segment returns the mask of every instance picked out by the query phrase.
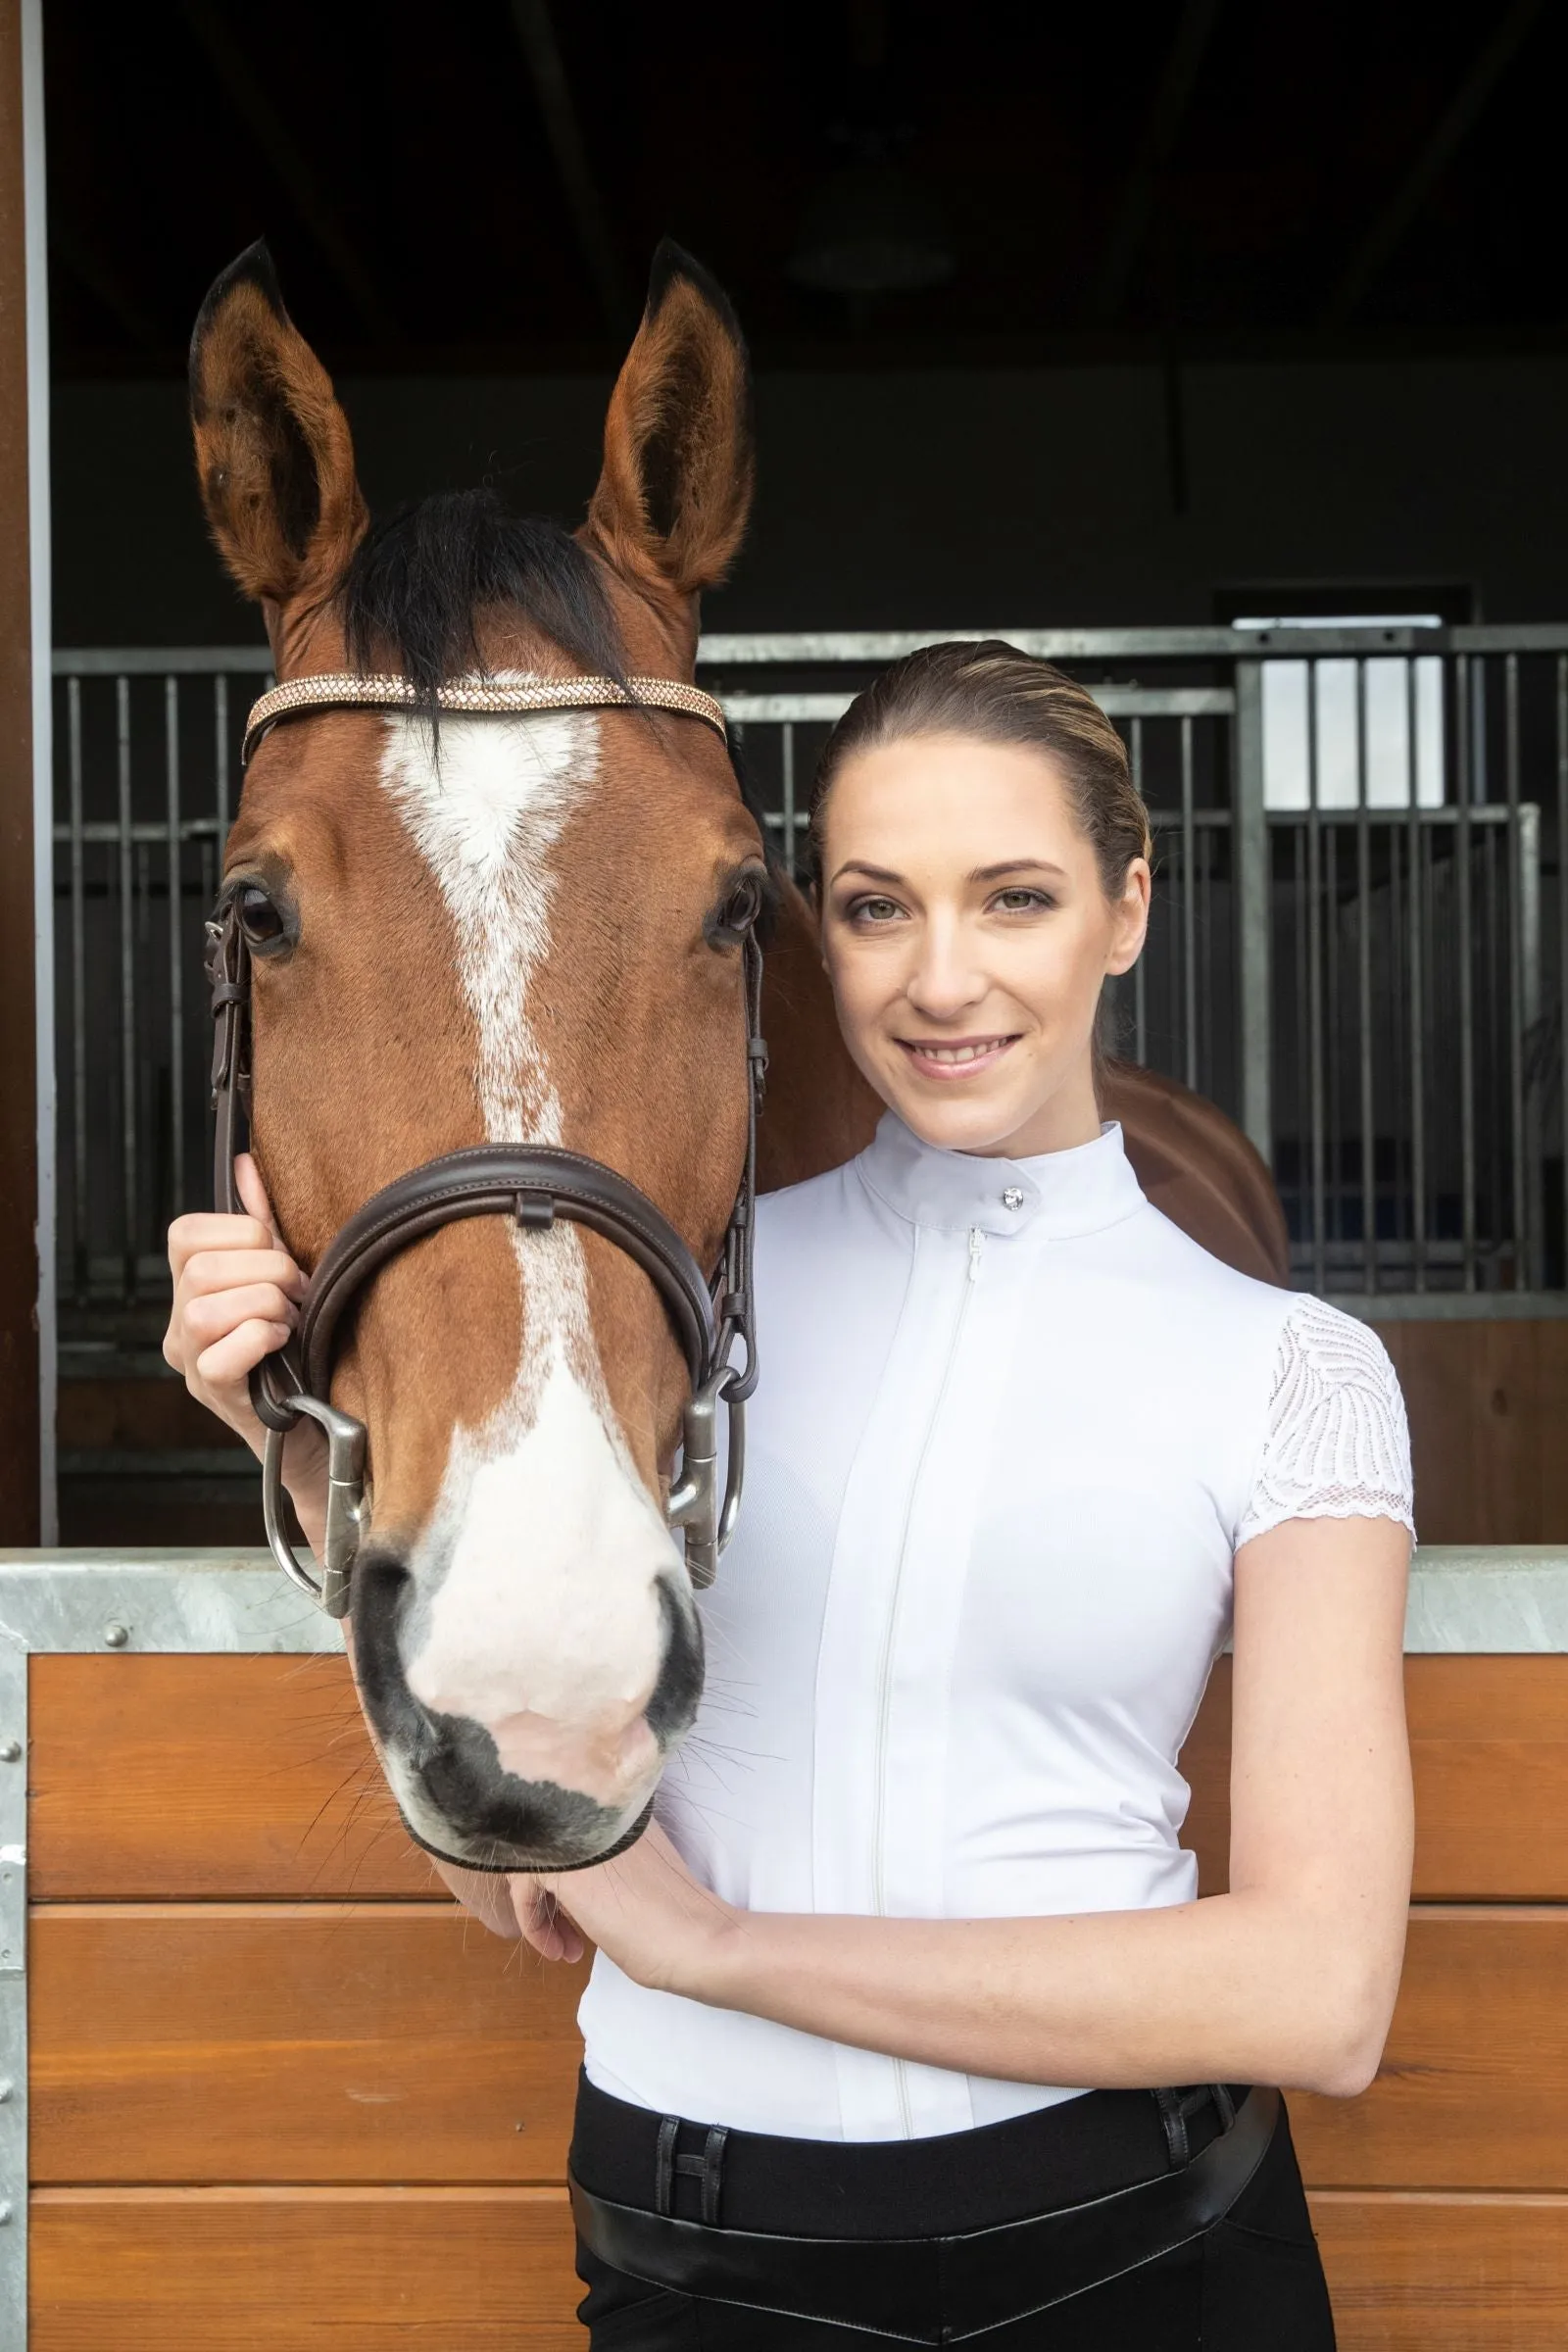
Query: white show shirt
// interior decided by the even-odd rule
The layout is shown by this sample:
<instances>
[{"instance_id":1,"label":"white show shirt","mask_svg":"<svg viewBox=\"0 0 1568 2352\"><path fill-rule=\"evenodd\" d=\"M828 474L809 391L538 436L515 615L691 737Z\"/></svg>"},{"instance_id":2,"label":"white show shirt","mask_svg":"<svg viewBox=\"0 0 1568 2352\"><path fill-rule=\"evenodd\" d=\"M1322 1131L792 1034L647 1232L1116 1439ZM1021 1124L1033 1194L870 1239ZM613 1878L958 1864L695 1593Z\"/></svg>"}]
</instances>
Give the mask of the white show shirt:
<instances>
[{"instance_id":1,"label":"white show shirt","mask_svg":"<svg viewBox=\"0 0 1568 2352\"><path fill-rule=\"evenodd\" d=\"M1175 1762L1228 1631L1237 1544L1291 1516L1390 1516L1411 1524L1408 1444L1397 1382L1373 1333L1320 1302L1245 1278L1202 1250L1144 1199L1114 1125L1089 1146L1017 1161L932 1149L890 1114L857 1161L760 1202L756 1278L763 1378L749 1410L747 1484L739 1528L704 1605L709 1682L694 1731L666 1773L658 1814L699 1879L748 1911L942 1918L1039 1916L1178 1904L1196 1895L1196 1862L1178 1843L1190 1794ZM974 2078L848 2047L767 2021L639 1987L600 1955L580 2010L589 2079L615 2097L707 2123L818 2139L877 2140L967 2130L1077 2095L1059 2087Z\"/></svg>"}]
</instances>

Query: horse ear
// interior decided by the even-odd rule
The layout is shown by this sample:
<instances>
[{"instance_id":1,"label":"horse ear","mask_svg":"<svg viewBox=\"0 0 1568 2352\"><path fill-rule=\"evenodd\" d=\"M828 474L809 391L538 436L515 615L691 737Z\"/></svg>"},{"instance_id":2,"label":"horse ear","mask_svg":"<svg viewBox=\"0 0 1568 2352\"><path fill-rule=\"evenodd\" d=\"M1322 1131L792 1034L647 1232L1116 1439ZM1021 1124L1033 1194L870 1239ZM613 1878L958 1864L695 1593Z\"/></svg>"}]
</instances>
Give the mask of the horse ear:
<instances>
[{"instance_id":1,"label":"horse ear","mask_svg":"<svg viewBox=\"0 0 1568 2352\"><path fill-rule=\"evenodd\" d=\"M724 579L744 534L752 498L753 459L750 370L744 340L727 299L705 270L667 238L655 255L645 315L612 396L606 425L603 472L589 509L586 530L616 568L645 588L688 597Z\"/></svg>"},{"instance_id":2,"label":"horse ear","mask_svg":"<svg viewBox=\"0 0 1568 2352\"><path fill-rule=\"evenodd\" d=\"M326 372L286 315L269 249L258 241L216 279L201 308L192 337L189 369L193 433L201 493L209 523L224 563L243 592L264 604L276 649L279 614L302 597L318 602L334 587L367 524L348 424Z\"/></svg>"}]
</instances>

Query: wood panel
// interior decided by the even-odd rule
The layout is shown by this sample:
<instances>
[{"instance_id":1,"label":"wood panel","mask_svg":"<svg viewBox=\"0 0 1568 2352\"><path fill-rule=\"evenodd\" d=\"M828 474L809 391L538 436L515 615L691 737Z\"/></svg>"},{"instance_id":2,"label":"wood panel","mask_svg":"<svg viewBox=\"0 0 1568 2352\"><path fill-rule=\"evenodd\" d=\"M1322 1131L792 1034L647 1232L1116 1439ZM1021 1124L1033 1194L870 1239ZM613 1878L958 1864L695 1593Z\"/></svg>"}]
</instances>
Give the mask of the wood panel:
<instances>
[{"instance_id":1,"label":"wood panel","mask_svg":"<svg viewBox=\"0 0 1568 2352\"><path fill-rule=\"evenodd\" d=\"M1314 2187L1392 2187L1561 2191L1568 2181L1568 1910L1435 1906L1412 1913L1401 1989L1379 2076L1367 2093L1349 2101L1292 2094L1291 2115L1304 2179Z\"/></svg>"},{"instance_id":2,"label":"wood panel","mask_svg":"<svg viewBox=\"0 0 1568 2352\"><path fill-rule=\"evenodd\" d=\"M257 2180L551 2180L562 2177L577 2052L573 2013L582 1976L524 1958L443 1906L204 1906L52 1907L34 1914L32 1950L33 2178L40 2182ZM1437 1908L1414 1915L1402 1989L1379 2082L1356 2101L1292 2098L1304 2173L1313 2185L1568 2189L1568 1911Z\"/></svg>"},{"instance_id":3,"label":"wood panel","mask_svg":"<svg viewBox=\"0 0 1568 2352\"><path fill-rule=\"evenodd\" d=\"M429 1899L441 1891L429 1861L409 1842L382 1783L342 1658L104 1656L33 1658L30 1853L32 1894L46 1900L373 1895ZM1417 1789L1416 1895L1421 1899L1568 1900L1568 1656L1409 1658L1406 1685ZM1195 1792L1185 1840L1199 1852L1203 1891L1221 1891L1227 1883L1230 1659L1220 1659L1181 1761Z\"/></svg>"},{"instance_id":4,"label":"wood panel","mask_svg":"<svg viewBox=\"0 0 1568 2352\"><path fill-rule=\"evenodd\" d=\"M42 2190L32 2198L30 2352L156 2352L199 2344L204 2352L386 2352L416 2341L423 2352L579 2352L586 2339L570 2316L579 2291L571 2267L569 2213L561 2190L225 2189L201 2191ZM1336 2194L1310 2200L1336 2309L1340 2352L1557 2352L1568 2337L1568 2199Z\"/></svg>"},{"instance_id":5,"label":"wood panel","mask_svg":"<svg viewBox=\"0 0 1568 2352\"><path fill-rule=\"evenodd\" d=\"M1568 1542L1568 1451L1560 1440L1568 1410L1568 1320L1455 1322L1435 1320L1381 1324L1378 1329L1399 1375L1409 1412L1418 1528L1427 1543L1500 1544Z\"/></svg>"},{"instance_id":6,"label":"wood panel","mask_svg":"<svg viewBox=\"0 0 1568 2352\"><path fill-rule=\"evenodd\" d=\"M40 1909L30 1926L31 2170L34 2182L468 2181L538 2182L563 2179L579 2050L574 2014L586 1971L549 1966L442 1905L205 1906Z\"/></svg>"},{"instance_id":7,"label":"wood panel","mask_svg":"<svg viewBox=\"0 0 1568 2352\"><path fill-rule=\"evenodd\" d=\"M1415 1897L1427 1901L1550 1901L1568 1898L1568 1655L1424 1655L1405 1659L1405 1686L1416 1799ZM1184 1841L1199 1854L1201 1891L1220 1892L1228 1884L1231 1659L1221 1658L1181 1758L1194 1794Z\"/></svg>"},{"instance_id":8,"label":"wood panel","mask_svg":"<svg viewBox=\"0 0 1568 2352\"><path fill-rule=\"evenodd\" d=\"M31 2200L29 2352L399 2352L416 2343L421 2352L583 2352L587 2337L572 2316L581 2291L573 2274L569 2208L563 2189L400 2189L186 2191L45 2190Z\"/></svg>"},{"instance_id":9,"label":"wood panel","mask_svg":"<svg viewBox=\"0 0 1568 2352\"><path fill-rule=\"evenodd\" d=\"M1340 2352L1559 2352L1568 2338L1568 2199L1544 2196L1518 2198L1318 2192L1309 2199L1334 2304Z\"/></svg>"},{"instance_id":10,"label":"wood panel","mask_svg":"<svg viewBox=\"0 0 1568 2352\"><path fill-rule=\"evenodd\" d=\"M429 1860L408 1839L386 1788L342 1656L35 1656L30 1663L29 1882L35 1898L439 1896L443 1890Z\"/></svg>"}]
</instances>

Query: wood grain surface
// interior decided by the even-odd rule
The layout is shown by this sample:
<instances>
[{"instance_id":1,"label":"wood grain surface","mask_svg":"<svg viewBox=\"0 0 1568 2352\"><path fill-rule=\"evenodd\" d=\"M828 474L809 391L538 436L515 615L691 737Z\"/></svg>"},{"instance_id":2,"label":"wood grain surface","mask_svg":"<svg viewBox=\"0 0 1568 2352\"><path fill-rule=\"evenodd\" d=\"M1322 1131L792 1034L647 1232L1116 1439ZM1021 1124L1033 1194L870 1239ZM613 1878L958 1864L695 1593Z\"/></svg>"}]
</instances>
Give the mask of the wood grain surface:
<instances>
[{"instance_id":1,"label":"wood grain surface","mask_svg":"<svg viewBox=\"0 0 1568 2352\"><path fill-rule=\"evenodd\" d=\"M430 1865L404 1835L372 1754L341 1658L116 1656L39 1657L32 1660L30 1878L33 1897L46 1900L389 1896L429 1900L442 1894ZM1428 1657L1406 1660L1406 1684L1417 1791L1416 1896L1434 1900L1568 1900L1568 1656ZM1185 1840L1199 1852L1203 1891L1222 1891L1227 1880L1230 1659L1221 1659L1182 1757L1194 1795Z\"/></svg>"},{"instance_id":2,"label":"wood grain surface","mask_svg":"<svg viewBox=\"0 0 1568 2352\"><path fill-rule=\"evenodd\" d=\"M574 2018L585 1970L549 1967L443 1905L204 1905L42 1908L30 1922L31 2171L35 2183L275 2181L551 2182L563 2179L579 2050Z\"/></svg>"},{"instance_id":3,"label":"wood grain surface","mask_svg":"<svg viewBox=\"0 0 1568 2352\"><path fill-rule=\"evenodd\" d=\"M1568 1912L1558 1908L1437 1906L1413 1912L1398 2001L1378 2079L1355 2100L1330 2100L1293 2093L1290 2110L1303 2176L1313 2187L1394 2186L1438 2189L1565 2191L1568 2184Z\"/></svg>"},{"instance_id":4,"label":"wood grain surface","mask_svg":"<svg viewBox=\"0 0 1568 2352\"><path fill-rule=\"evenodd\" d=\"M1405 1659L1406 1701L1416 1799L1415 1897L1427 1901L1550 1901L1568 1899L1568 1655L1421 1655ZM1219 1659L1181 1759L1194 1795L1183 1841L1199 1854L1200 1890L1219 1893L1228 1885L1230 1691L1232 1660Z\"/></svg>"},{"instance_id":5,"label":"wood grain surface","mask_svg":"<svg viewBox=\"0 0 1568 2352\"><path fill-rule=\"evenodd\" d=\"M34 1898L404 1896L428 1899L444 1894L430 1862L407 1838L385 1786L342 1656L36 1656L30 1663L29 1882Z\"/></svg>"},{"instance_id":6,"label":"wood grain surface","mask_svg":"<svg viewBox=\"0 0 1568 2352\"><path fill-rule=\"evenodd\" d=\"M442 1906L207 1906L44 1907L32 1920L33 2179L39 2182L315 2180L547 2181L562 2178L577 2054L574 2012L582 1972L546 1969ZM1404 1979L1382 2073L1356 2101L1292 2098L1304 2175L1313 2185L1568 2190L1568 1912L1552 1908L1423 1909L1413 1916Z\"/></svg>"},{"instance_id":7,"label":"wood grain surface","mask_svg":"<svg viewBox=\"0 0 1568 2352\"><path fill-rule=\"evenodd\" d=\"M1511 2198L1458 2195L1318 2193L1311 2197L1312 2216L1332 2292L1340 2352L1560 2352L1568 2339L1568 2201L1556 2196Z\"/></svg>"},{"instance_id":8,"label":"wood grain surface","mask_svg":"<svg viewBox=\"0 0 1568 2352\"><path fill-rule=\"evenodd\" d=\"M1568 1321L1518 1319L1474 1322L1426 1319L1381 1323L1377 1328L1400 1379L1409 1416L1418 1526L1426 1543L1502 1544L1568 1542L1568 1451L1560 1440L1568 1410Z\"/></svg>"},{"instance_id":9,"label":"wood grain surface","mask_svg":"<svg viewBox=\"0 0 1568 2352\"><path fill-rule=\"evenodd\" d=\"M572 2315L582 2290L573 2274L569 2210L564 2189L284 2189L197 2191L44 2190L31 2199L29 2352L582 2352L588 2338Z\"/></svg>"},{"instance_id":10,"label":"wood grain surface","mask_svg":"<svg viewBox=\"0 0 1568 2352\"><path fill-rule=\"evenodd\" d=\"M559 2189L40 2190L32 2199L30 2352L387 2352L416 2342L422 2352L580 2352L586 2339L571 2315L580 2290L571 2270L569 2212ZM1317 2193L1311 2203L1334 2300L1341 2352L1558 2352L1568 2336L1568 2199Z\"/></svg>"}]
</instances>

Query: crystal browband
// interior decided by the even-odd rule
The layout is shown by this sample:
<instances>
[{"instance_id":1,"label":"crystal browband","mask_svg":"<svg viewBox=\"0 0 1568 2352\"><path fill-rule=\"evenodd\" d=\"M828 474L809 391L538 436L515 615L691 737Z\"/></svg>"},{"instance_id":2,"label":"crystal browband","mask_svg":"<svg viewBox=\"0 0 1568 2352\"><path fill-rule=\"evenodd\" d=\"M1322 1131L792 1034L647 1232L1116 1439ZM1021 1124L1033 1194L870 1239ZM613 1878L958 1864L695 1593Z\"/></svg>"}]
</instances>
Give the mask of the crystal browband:
<instances>
[{"instance_id":1,"label":"crystal browband","mask_svg":"<svg viewBox=\"0 0 1568 2352\"><path fill-rule=\"evenodd\" d=\"M440 710L457 714L499 714L604 708L637 708L667 710L699 718L724 736L727 732L723 709L716 699L688 682L631 675L622 682L605 676L513 679L465 678L438 685L433 696ZM247 721L241 762L247 763L261 736L274 721L303 710L345 708L418 709L429 701L405 677L342 672L305 675L273 687L253 705Z\"/></svg>"}]
</instances>

